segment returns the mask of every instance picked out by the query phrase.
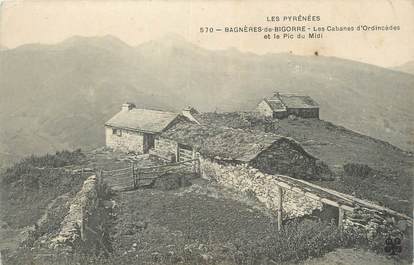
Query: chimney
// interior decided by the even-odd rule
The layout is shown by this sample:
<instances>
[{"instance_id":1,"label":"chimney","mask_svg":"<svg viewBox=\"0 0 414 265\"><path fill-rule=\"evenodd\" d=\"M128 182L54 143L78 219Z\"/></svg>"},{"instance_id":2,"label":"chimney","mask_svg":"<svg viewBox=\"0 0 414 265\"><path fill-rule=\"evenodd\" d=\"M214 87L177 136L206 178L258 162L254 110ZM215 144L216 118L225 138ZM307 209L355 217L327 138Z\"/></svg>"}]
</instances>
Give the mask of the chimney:
<instances>
[{"instance_id":1,"label":"chimney","mask_svg":"<svg viewBox=\"0 0 414 265\"><path fill-rule=\"evenodd\" d=\"M196 114L200 114L199 113L197 110L190 106L187 106L187 107L183 109L181 114L185 117L189 119L189 120L194 122L198 124L200 124L197 119L192 115Z\"/></svg>"},{"instance_id":2,"label":"chimney","mask_svg":"<svg viewBox=\"0 0 414 265\"><path fill-rule=\"evenodd\" d=\"M273 95L273 97L281 98L280 97L280 93L276 91L275 91Z\"/></svg>"},{"instance_id":3,"label":"chimney","mask_svg":"<svg viewBox=\"0 0 414 265\"><path fill-rule=\"evenodd\" d=\"M136 107L134 103L127 103L129 102L122 104L121 110L124 111L129 111L134 108Z\"/></svg>"}]
</instances>

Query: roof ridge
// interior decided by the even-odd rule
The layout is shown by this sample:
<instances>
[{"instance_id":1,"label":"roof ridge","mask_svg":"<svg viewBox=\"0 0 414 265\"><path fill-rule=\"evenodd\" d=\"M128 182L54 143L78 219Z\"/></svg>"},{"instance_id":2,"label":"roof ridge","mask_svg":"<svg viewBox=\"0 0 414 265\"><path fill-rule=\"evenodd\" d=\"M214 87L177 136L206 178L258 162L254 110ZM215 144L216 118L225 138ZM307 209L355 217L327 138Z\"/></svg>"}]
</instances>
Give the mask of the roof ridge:
<instances>
[{"instance_id":1,"label":"roof ridge","mask_svg":"<svg viewBox=\"0 0 414 265\"><path fill-rule=\"evenodd\" d=\"M154 112L158 112L165 113L174 114L178 115L180 113L168 111L162 110L151 109L145 108L134 108L129 111L139 110L150 111Z\"/></svg>"}]
</instances>

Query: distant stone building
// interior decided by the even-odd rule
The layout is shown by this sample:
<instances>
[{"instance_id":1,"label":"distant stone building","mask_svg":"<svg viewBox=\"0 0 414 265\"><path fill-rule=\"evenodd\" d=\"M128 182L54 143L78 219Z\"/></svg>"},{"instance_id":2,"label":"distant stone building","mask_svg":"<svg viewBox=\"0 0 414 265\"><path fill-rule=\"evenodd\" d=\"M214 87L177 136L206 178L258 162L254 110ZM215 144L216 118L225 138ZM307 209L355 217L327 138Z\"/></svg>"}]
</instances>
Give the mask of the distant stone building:
<instances>
[{"instance_id":1,"label":"distant stone building","mask_svg":"<svg viewBox=\"0 0 414 265\"><path fill-rule=\"evenodd\" d=\"M319 118L319 106L311 97L307 96L291 94L282 94L277 92L270 98L265 98L257 105L256 111L261 115L266 117L270 117L280 119L286 118L290 115L294 115L298 117L305 118Z\"/></svg>"},{"instance_id":2,"label":"distant stone building","mask_svg":"<svg viewBox=\"0 0 414 265\"><path fill-rule=\"evenodd\" d=\"M150 149L154 147L156 136L174 124L182 119L186 119L183 115L176 113L153 110L145 109L137 109L133 103L126 103L122 105L122 110L105 123L105 128L106 146L115 150L127 152L148 153Z\"/></svg>"}]
</instances>

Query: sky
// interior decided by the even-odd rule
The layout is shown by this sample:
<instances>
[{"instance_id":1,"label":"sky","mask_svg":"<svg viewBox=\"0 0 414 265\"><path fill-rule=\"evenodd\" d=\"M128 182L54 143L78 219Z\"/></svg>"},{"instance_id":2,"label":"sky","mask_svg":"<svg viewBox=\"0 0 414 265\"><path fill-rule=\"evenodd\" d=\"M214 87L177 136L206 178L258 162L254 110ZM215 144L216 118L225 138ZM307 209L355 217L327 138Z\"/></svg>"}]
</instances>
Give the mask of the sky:
<instances>
[{"instance_id":1,"label":"sky","mask_svg":"<svg viewBox=\"0 0 414 265\"><path fill-rule=\"evenodd\" d=\"M182 36L188 41L209 49L221 49L236 48L245 52L253 52L259 54L288 52L300 55L312 55L317 51L319 55L339 57L387 67L397 66L414 59L414 0L314 0L244 1L238 0L214 1L43 1L2 1L0 12L0 46L14 48L23 44L32 43L54 44L74 35L87 36L114 35L130 45L136 45L151 40L161 38L167 34L174 33ZM324 31L322 39L265 39L265 33L236 33L224 32L225 27L244 27L245 25L267 27L295 26L318 27L337 26L354 26L354 31L350 32ZM319 16L319 21L307 22L268 22L267 17L300 16ZM357 25L392 25L401 27L398 31L355 31ZM200 27L222 28L222 32L200 33Z\"/></svg>"}]
</instances>

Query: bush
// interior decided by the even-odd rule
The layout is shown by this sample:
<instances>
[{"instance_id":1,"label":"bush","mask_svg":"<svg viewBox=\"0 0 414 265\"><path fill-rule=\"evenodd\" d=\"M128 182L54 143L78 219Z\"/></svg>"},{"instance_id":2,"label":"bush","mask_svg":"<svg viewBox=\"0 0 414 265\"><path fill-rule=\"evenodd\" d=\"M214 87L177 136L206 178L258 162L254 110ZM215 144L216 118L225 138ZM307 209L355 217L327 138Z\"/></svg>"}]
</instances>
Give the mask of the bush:
<instances>
[{"instance_id":1,"label":"bush","mask_svg":"<svg viewBox=\"0 0 414 265\"><path fill-rule=\"evenodd\" d=\"M250 263L255 264L259 263L259 259L266 257L276 262L295 261L303 260L312 257L318 257L343 245L339 231L336 225L320 221L310 220L304 220L300 221L294 220L284 225L283 230L279 233L272 235L260 242L243 242L240 246L240 250L244 255L241 264L246 264Z\"/></svg>"},{"instance_id":2,"label":"bush","mask_svg":"<svg viewBox=\"0 0 414 265\"><path fill-rule=\"evenodd\" d=\"M333 172L331 171L326 163L320 160L316 160L315 165L316 175L320 177L323 180L332 180L333 178Z\"/></svg>"},{"instance_id":3,"label":"bush","mask_svg":"<svg viewBox=\"0 0 414 265\"><path fill-rule=\"evenodd\" d=\"M81 152L80 148L72 152L65 150L56 152L54 155L48 154L42 156L38 156L32 155L15 164L15 165L7 169L5 173L2 175L1 180L3 184L9 184L17 180L19 180L21 175L28 174L32 174L35 168L53 168L62 167L70 165L77 165L82 164L85 159L85 155Z\"/></svg>"},{"instance_id":4,"label":"bush","mask_svg":"<svg viewBox=\"0 0 414 265\"><path fill-rule=\"evenodd\" d=\"M356 177L360 177L364 178L369 176L372 172L373 171L368 165L355 163L348 163L343 166L344 167L344 171L346 175Z\"/></svg>"},{"instance_id":5,"label":"bush","mask_svg":"<svg viewBox=\"0 0 414 265\"><path fill-rule=\"evenodd\" d=\"M81 152L81 148L71 152L66 150L62 151L56 151L55 155L47 154L43 156L35 156L33 155L23 161L28 163L35 167L53 167L53 168L66 166L71 165L81 164L86 156Z\"/></svg>"}]
</instances>

